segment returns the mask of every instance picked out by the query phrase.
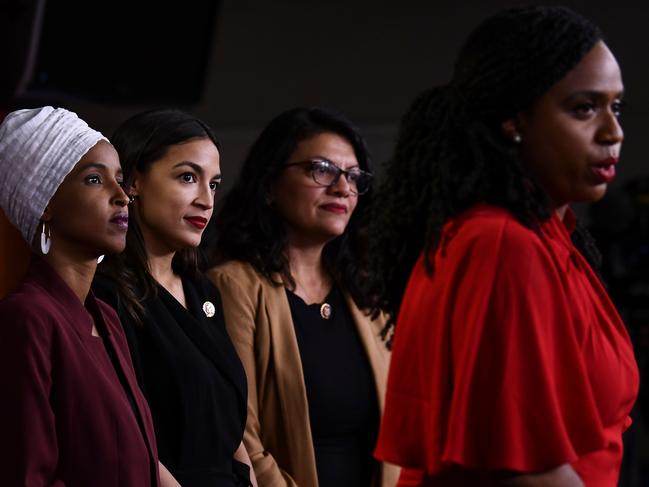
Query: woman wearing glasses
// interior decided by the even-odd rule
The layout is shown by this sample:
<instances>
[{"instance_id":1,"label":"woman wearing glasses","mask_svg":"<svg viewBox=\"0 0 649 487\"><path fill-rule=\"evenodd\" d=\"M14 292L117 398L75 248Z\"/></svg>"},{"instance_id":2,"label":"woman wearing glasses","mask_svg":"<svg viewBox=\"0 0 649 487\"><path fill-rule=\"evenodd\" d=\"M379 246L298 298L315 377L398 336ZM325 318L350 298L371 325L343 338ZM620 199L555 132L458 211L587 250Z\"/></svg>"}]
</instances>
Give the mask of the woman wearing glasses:
<instances>
[{"instance_id":1,"label":"woman wearing glasses","mask_svg":"<svg viewBox=\"0 0 649 487\"><path fill-rule=\"evenodd\" d=\"M266 127L252 147L238 179L216 217L218 233L214 247L214 267L207 273L221 292L227 326L245 368L248 380L248 417L244 439L260 486L365 486L381 484L394 486L395 472L376 463L370 456L376 439L389 356L379 334L385 319L372 319L366 314L368 289L375 282L371 271L362 266L359 257L365 245L358 231L370 193L369 157L363 140L354 127L341 115L317 108L296 108L279 115Z\"/></svg>"}]
</instances>

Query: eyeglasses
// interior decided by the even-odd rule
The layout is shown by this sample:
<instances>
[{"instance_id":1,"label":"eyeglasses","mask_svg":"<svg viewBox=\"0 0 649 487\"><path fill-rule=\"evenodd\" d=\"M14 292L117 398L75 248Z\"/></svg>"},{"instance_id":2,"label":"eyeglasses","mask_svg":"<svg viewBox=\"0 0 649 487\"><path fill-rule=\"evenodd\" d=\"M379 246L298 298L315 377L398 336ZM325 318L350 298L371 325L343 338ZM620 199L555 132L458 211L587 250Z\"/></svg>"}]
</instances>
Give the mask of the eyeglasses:
<instances>
[{"instance_id":1,"label":"eyeglasses","mask_svg":"<svg viewBox=\"0 0 649 487\"><path fill-rule=\"evenodd\" d=\"M373 176L371 173L355 168L348 170L344 170L334 164L333 162L326 159L314 159L310 160L294 162L286 164L284 167L310 164L310 172L314 181L318 184L325 187L331 187L337 183L341 175L344 175L350 188L351 193L358 195L364 194L370 189L371 181Z\"/></svg>"}]
</instances>

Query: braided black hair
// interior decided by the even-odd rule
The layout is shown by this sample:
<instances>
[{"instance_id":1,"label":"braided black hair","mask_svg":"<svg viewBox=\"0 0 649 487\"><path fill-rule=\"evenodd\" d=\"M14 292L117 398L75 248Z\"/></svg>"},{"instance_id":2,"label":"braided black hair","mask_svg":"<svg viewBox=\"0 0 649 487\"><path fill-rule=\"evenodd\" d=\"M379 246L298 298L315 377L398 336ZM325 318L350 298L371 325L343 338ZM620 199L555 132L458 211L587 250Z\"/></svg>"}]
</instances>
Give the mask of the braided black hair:
<instances>
[{"instance_id":1,"label":"braided black hair","mask_svg":"<svg viewBox=\"0 0 649 487\"><path fill-rule=\"evenodd\" d=\"M368 256L374 268L383 275L382 287L375 289L374 310L384 309L393 317L384 332L393 326L411 269L423 250L429 272L433 271L430 257L438 245L443 223L481 201L508 209L518 221L532 229L551 215L548 197L527 173L511 141L503 134L502 123L523 111L530 109L536 100L573 68L602 37L598 27L565 7L526 6L508 9L486 20L470 35L460 53L451 83L425 91L415 101L402 119L394 154L384 167L384 179L375 196L369 232L372 248ZM597 268L601 259L592 239L584 227L579 225L573 238L593 267Z\"/></svg>"}]
</instances>

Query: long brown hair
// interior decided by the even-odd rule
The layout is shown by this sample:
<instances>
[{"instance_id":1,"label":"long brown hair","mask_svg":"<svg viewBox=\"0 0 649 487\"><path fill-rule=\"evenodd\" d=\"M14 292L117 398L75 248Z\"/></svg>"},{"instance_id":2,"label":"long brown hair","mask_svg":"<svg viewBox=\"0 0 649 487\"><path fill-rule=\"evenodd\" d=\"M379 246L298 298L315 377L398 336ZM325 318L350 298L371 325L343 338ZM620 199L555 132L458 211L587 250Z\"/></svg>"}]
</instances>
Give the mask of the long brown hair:
<instances>
[{"instance_id":1,"label":"long brown hair","mask_svg":"<svg viewBox=\"0 0 649 487\"><path fill-rule=\"evenodd\" d=\"M272 282L274 274L279 274L284 282L292 288L296 285L290 272L288 258L286 254L287 238L282 218L267 200L270 189L299 143L317 134L330 132L345 138L352 146L360 168L371 173L371 159L364 140L357 128L343 115L330 109L298 107L284 112L276 117L267 125L253 144L244 162L239 176L233 187L223 200L214 218L217 227L215 240L207 243L211 249L211 265L217 265L228 260L237 260L249 263L262 275ZM326 269L341 286L351 295L358 307L364 309L369 307L368 290L373 287L376 277L371 268L364 266L362 256L367 245L363 232L365 221L365 212L373 194L371 190L359 198L357 206L343 234L329 242L324 248L323 259Z\"/></svg>"}]
</instances>

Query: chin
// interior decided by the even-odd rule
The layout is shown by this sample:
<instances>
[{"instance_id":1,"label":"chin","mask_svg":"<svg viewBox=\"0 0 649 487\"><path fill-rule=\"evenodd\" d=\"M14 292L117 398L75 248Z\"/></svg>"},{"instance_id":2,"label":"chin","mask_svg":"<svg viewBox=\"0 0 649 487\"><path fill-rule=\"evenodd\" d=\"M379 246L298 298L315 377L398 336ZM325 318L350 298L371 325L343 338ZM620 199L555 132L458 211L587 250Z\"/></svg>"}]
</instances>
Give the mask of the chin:
<instances>
[{"instance_id":1,"label":"chin","mask_svg":"<svg viewBox=\"0 0 649 487\"><path fill-rule=\"evenodd\" d=\"M185 238L179 241L178 250L186 249L191 248L195 248L199 246L201 242L202 238L202 235L198 236L195 236L191 238Z\"/></svg>"},{"instance_id":2,"label":"chin","mask_svg":"<svg viewBox=\"0 0 649 487\"><path fill-rule=\"evenodd\" d=\"M335 236L338 236L343 234L347 227L349 222L348 220L344 220L346 221L341 221L333 222L329 225L326 225L324 229L330 233L335 234Z\"/></svg>"},{"instance_id":3,"label":"chin","mask_svg":"<svg viewBox=\"0 0 649 487\"><path fill-rule=\"evenodd\" d=\"M607 184L603 184L597 186L593 188L587 193L583 199L584 202L589 203L594 203L601 200L605 195L607 191Z\"/></svg>"},{"instance_id":4,"label":"chin","mask_svg":"<svg viewBox=\"0 0 649 487\"><path fill-rule=\"evenodd\" d=\"M323 229L321 233L325 236L326 236L327 241L333 240L334 239L340 236L344 233L345 229L345 228L340 229L336 228L335 229L331 228Z\"/></svg>"},{"instance_id":5,"label":"chin","mask_svg":"<svg viewBox=\"0 0 649 487\"><path fill-rule=\"evenodd\" d=\"M107 255L118 254L124 251L126 246L126 242L125 238L117 241L105 242L96 246L98 255Z\"/></svg>"}]
</instances>

